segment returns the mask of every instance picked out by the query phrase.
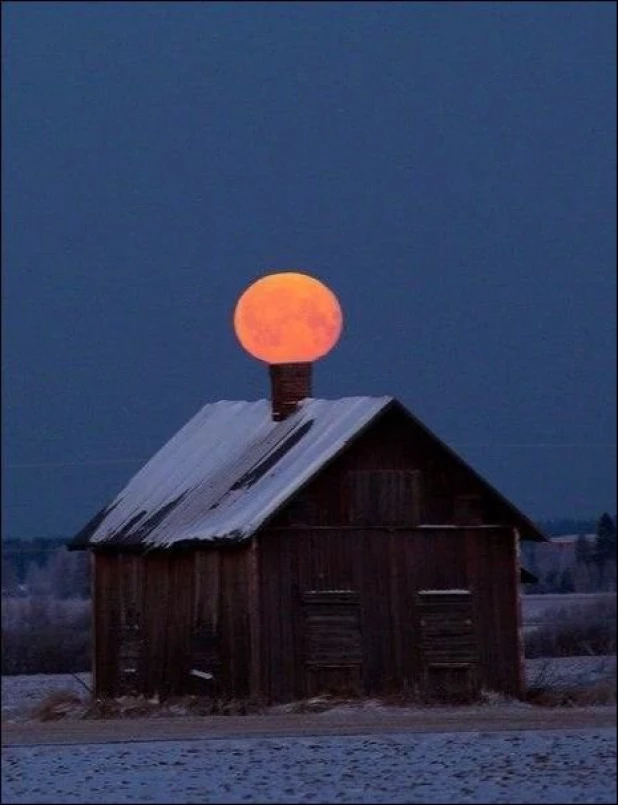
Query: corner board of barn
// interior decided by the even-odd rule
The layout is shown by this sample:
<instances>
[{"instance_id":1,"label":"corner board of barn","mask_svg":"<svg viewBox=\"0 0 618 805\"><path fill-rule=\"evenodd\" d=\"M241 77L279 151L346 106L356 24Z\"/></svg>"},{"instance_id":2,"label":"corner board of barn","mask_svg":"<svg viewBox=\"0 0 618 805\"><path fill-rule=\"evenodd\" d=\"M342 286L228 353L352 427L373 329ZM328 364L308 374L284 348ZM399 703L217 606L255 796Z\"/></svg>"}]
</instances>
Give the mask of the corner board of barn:
<instances>
[{"instance_id":1,"label":"corner board of barn","mask_svg":"<svg viewBox=\"0 0 618 805\"><path fill-rule=\"evenodd\" d=\"M425 700L472 701L485 689L516 697L523 693L523 651L519 599L519 539L543 540L535 526L394 400L343 433L342 443L329 451L321 446L338 435L333 424L322 434L316 413L314 426L303 429L313 400L283 421L272 425L281 435L263 449L254 442L216 473L186 484L187 496L177 505L178 531L196 536L159 545L145 538L168 520L168 534L173 524L174 506L154 512L147 507L158 474L153 470L151 485L132 482L114 506L101 513L74 545L91 549L93 566L94 685L97 697L136 693L161 696L193 694L276 703L302 699L326 692L363 696L413 692ZM207 539L198 538L215 516L222 518L227 505L229 515L257 526ZM142 512L142 520L116 515L134 494L133 512ZM275 485L287 472L288 495Z\"/></svg>"}]
</instances>

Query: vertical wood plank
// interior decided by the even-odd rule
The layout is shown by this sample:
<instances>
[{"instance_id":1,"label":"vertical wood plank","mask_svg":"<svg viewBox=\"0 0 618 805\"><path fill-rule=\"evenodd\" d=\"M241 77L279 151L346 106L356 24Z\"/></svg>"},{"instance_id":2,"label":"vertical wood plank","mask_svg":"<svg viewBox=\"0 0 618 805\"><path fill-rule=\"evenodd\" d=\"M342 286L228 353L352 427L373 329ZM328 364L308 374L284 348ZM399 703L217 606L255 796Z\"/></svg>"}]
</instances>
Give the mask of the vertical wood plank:
<instances>
[{"instance_id":1,"label":"vertical wood plank","mask_svg":"<svg viewBox=\"0 0 618 805\"><path fill-rule=\"evenodd\" d=\"M261 681L261 654L260 650L261 640L260 630L261 626L261 609L259 576L260 572L258 543L255 535L251 540L248 555L248 603L250 638L250 697L255 700L262 698Z\"/></svg>"},{"instance_id":2,"label":"vertical wood plank","mask_svg":"<svg viewBox=\"0 0 618 805\"><path fill-rule=\"evenodd\" d=\"M399 686L403 678L402 655L403 651L402 642L402 627L400 603L399 572L401 565L401 548L403 535L392 533L389 539L390 603L390 628L393 651L393 675Z\"/></svg>"},{"instance_id":3,"label":"vertical wood plank","mask_svg":"<svg viewBox=\"0 0 618 805\"><path fill-rule=\"evenodd\" d=\"M280 564L280 575L278 581L280 596L280 610L279 614L281 637L281 660L282 684L281 693L282 701L291 701L294 696L294 683L296 660L294 649L294 617L295 613L294 584L292 573L292 553L296 546L295 541L288 535L282 535L279 542Z\"/></svg>"},{"instance_id":4,"label":"vertical wood plank","mask_svg":"<svg viewBox=\"0 0 618 805\"><path fill-rule=\"evenodd\" d=\"M516 600L514 609L516 634L517 634L517 648L516 646L517 659L515 670L516 675L514 680L516 695L520 699L524 697L525 693L525 648L523 628L522 606L521 597L519 593L520 585L521 549L520 536L518 530L514 527L513 532L515 562L513 562L513 572L514 574L513 585Z\"/></svg>"},{"instance_id":5,"label":"vertical wood plank","mask_svg":"<svg viewBox=\"0 0 618 805\"><path fill-rule=\"evenodd\" d=\"M467 530L464 535L465 545L466 582L473 598L474 624L474 632L479 656L478 678L481 689L487 687L487 641L491 633L485 617L485 612L483 590L484 585L479 577L478 566L479 553L478 548L479 532L472 530Z\"/></svg>"},{"instance_id":6,"label":"vertical wood plank","mask_svg":"<svg viewBox=\"0 0 618 805\"><path fill-rule=\"evenodd\" d=\"M92 549L89 555L90 575L91 616L90 618L91 626L91 662L92 684L93 698L99 695L99 643L100 637L98 612L100 608L104 603L103 597L100 595L97 583L97 558L95 553Z\"/></svg>"}]
</instances>

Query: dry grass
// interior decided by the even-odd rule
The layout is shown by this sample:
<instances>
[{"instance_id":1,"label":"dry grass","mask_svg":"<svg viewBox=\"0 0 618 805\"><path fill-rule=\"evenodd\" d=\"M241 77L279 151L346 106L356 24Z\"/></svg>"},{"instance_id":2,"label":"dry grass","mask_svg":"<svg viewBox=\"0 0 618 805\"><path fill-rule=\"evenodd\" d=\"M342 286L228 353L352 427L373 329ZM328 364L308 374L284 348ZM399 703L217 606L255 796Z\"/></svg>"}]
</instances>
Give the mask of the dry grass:
<instances>
[{"instance_id":1,"label":"dry grass","mask_svg":"<svg viewBox=\"0 0 618 805\"><path fill-rule=\"evenodd\" d=\"M118 719L198 716L233 716L270 713L309 714L323 713L341 707L356 709L373 709L385 707L441 707L444 703L430 702L416 698L397 698L392 696L369 700L357 697L352 698L326 694L282 705L269 707L249 700L224 700L193 696L170 699L162 703L156 700L143 697L122 697L115 699L98 699L89 704L72 691L53 691L30 710L30 717L43 722L67 718L90 719ZM563 686L553 686L548 683L538 682L526 691L525 702L540 707L581 707L616 704L616 682L611 680L604 680L587 687ZM489 706L507 704L512 701L503 695L484 690L476 703Z\"/></svg>"},{"instance_id":2,"label":"dry grass","mask_svg":"<svg viewBox=\"0 0 618 805\"><path fill-rule=\"evenodd\" d=\"M536 674L534 681L526 690L525 701L538 706L549 707L579 707L615 704L617 700L616 693L616 673L611 674L602 679L586 683L569 681L565 682L560 677L555 667L549 659L542 665L540 672Z\"/></svg>"},{"instance_id":3,"label":"dry grass","mask_svg":"<svg viewBox=\"0 0 618 805\"><path fill-rule=\"evenodd\" d=\"M616 653L617 644L616 637L617 617L616 598L609 600L605 600L576 612L556 609L554 613L554 622L544 625L527 636L525 648L527 658L607 655Z\"/></svg>"},{"instance_id":4,"label":"dry grass","mask_svg":"<svg viewBox=\"0 0 618 805\"><path fill-rule=\"evenodd\" d=\"M85 684L82 691L63 687L50 692L35 706L30 709L28 717L43 721L63 719L112 719L229 716L277 714L313 714L342 711L370 711L399 708L420 709L445 706L454 703L428 699L414 684L400 689L392 687L391 691L372 698L361 696L353 691L344 690L278 705L268 705L264 702L247 699L227 700L221 697L190 695L160 699L156 697L132 696L92 700ZM529 683L523 703L541 707L582 707L616 704L616 666L614 657L600 658L581 657L560 659L544 658L534 660L527 672ZM461 701L461 705L499 706L515 703L508 696L482 689L476 701ZM43 697L45 686L29 691L30 701L37 690Z\"/></svg>"},{"instance_id":5,"label":"dry grass","mask_svg":"<svg viewBox=\"0 0 618 805\"><path fill-rule=\"evenodd\" d=\"M91 608L90 601L79 599L60 600L49 596L29 596L25 598L14 598L2 596L2 638L1 665L2 675L81 673L91 666Z\"/></svg>"},{"instance_id":6,"label":"dry grass","mask_svg":"<svg viewBox=\"0 0 618 805\"><path fill-rule=\"evenodd\" d=\"M85 711L86 705L83 699L78 696L75 692L67 689L68 690L57 690L50 693L32 708L30 712L30 716L35 719L43 722L55 720L59 720L68 716L80 715Z\"/></svg>"},{"instance_id":7,"label":"dry grass","mask_svg":"<svg viewBox=\"0 0 618 805\"><path fill-rule=\"evenodd\" d=\"M604 681L586 688L574 687L568 687L556 689L535 686L528 689L526 695L526 701L534 705L544 707L583 707L616 704L616 682Z\"/></svg>"},{"instance_id":8,"label":"dry grass","mask_svg":"<svg viewBox=\"0 0 618 805\"><path fill-rule=\"evenodd\" d=\"M283 710L290 713L299 714L321 713L332 709L337 706L349 704L358 700L342 696L338 696L331 694L324 694L307 699L296 701L283 706Z\"/></svg>"},{"instance_id":9,"label":"dry grass","mask_svg":"<svg viewBox=\"0 0 618 805\"><path fill-rule=\"evenodd\" d=\"M380 701L386 706L399 706L403 707L408 706L414 706L423 703L423 698L419 686L404 681L403 686L399 686L393 685L391 689L380 696Z\"/></svg>"},{"instance_id":10,"label":"dry grass","mask_svg":"<svg viewBox=\"0 0 618 805\"><path fill-rule=\"evenodd\" d=\"M96 719L158 717L205 716L216 715L225 716L259 714L265 711L261 703L250 700L225 700L217 698L194 696L171 697L160 702L158 697L148 698L141 696L123 696L123 697L95 700L88 708L83 717L89 719Z\"/></svg>"},{"instance_id":11,"label":"dry grass","mask_svg":"<svg viewBox=\"0 0 618 805\"><path fill-rule=\"evenodd\" d=\"M186 700L186 705L192 713L197 714L206 711L204 714L217 715L244 715L259 714L264 712L264 706L261 702L249 699L238 699L226 700L219 698L212 699L199 697L190 697Z\"/></svg>"}]
</instances>

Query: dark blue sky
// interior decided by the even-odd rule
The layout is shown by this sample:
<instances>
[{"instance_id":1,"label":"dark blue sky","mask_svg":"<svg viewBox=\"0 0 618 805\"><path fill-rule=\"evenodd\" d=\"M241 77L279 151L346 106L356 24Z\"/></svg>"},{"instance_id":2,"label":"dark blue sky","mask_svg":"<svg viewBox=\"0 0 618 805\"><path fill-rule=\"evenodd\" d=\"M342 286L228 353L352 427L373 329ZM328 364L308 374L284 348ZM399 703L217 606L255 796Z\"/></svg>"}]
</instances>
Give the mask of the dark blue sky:
<instances>
[{"instance_id":1,"label":"dark blue sky","mask_svg":"<svg viewBox=\"0 0 618 805\"><path fill-rule=\"evenodd\" d=\"M342 341L314 370L315 396L395 395L531 517L596 515L616 507L616 7L614 3L293 3L96 3L3 3L3 535L7 537L75 533L203 403L220 399L254 399L268 395L267 368L242 352L231 329L235 299L252 280L269 271L295 269L314 274L338 293L346 319Z\"/></svg>"}]
</instances>

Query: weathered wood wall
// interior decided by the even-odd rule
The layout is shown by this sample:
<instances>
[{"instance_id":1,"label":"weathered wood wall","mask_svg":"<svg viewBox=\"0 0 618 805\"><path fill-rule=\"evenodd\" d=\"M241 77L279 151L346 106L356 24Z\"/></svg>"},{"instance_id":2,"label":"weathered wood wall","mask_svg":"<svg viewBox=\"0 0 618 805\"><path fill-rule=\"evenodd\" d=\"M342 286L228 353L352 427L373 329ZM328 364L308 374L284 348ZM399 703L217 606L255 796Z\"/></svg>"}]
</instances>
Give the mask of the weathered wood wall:
<instances>
[{"instance_id":1,"label":"weathered wood wall","mask_svg":"<svg viewBox=\"0 0 618 805\"><path fill-rule=\"evenodd\" d=\"M479 662L479 686L517 696L520 692L516 578L514 572L514 537L512 529L449 528L435 530L390 531L377 529L347 530L320 528L312 530L284 529L267 531L260 540L260 585L262 604L262 681L267 699L275 702L302 698L310 693L310 676L306 666L307 646L302 600L308 590L351 590L359 593L362 642L361 681L363 694L373 695L420 684L424 668L421 646L417 592L426 589L470 589Z\"/></svg>"},{"instance_id":2,"label":"weathered wood wall","mask_svg":"<svg viewBox=\"0 0 618 805\"><path fill-rule=\"evenodd\" d=\"M262 685L271 701L289 700L306 695L309 683L305 666L304 623L300 600L308 590L352 590L360 593L363 658L361 672L363 692L369 695L420 682L423 666L416 597L419 589L471 589L479 657L479 685L516 695L522 692L517 597L519 571L514 528L500 524L499 515L476 479L457 465L417 427L396 411L387 414L300 492L296 500L273 519L259 536L261 619ZM372 500L365 473L384 473L380 500ZM403 489L408 498L405 512L397 511ZM367 503L368 509L359 515L358 501ZM415 528L420 524L435 524L435 528Z\"/></svg>"},{"instance_id":3,"label":"weathered wood wall","mask_svg":"<svg viewBox=\"0 0 618 805\"><path fill-rule=\"evenodd\" d=\"M250 660L248 546L231 550L209 549L180 553L151 553L144 556L127 553L95 553L94 567L96 643L95 650L95 681L97 695L114 695L131 690L149 695L157 693L163 695L211 691L230 698L245 698L249 692ZM127 647L136 643L135 653L139 656L134 673L125 674ZM215 669L216 680L211 684L190 675L190 670L212 671L211 664ZM198 667L208 661L209 667Z\"/></svg>"},{"instance_id":4,"label":"weathered wood wall","mask_svg":"<svg viewBox=\"0 0 618 805\"><path fill-rule=\"evenodd\" d=\"M271 523L275 525L355 525L353 500L355 485L350 479L356 474L375 470L390 471L404 470L411 474L410 482L420 499L411 501L414 505L411 510L419 522L438 524L475 524L484 523L501 524L504 514L496 510L496 504L479 481L461 466L407 416L395 409L384 414L342 454L325 467Z\"/></svg>"}]
</instances>

